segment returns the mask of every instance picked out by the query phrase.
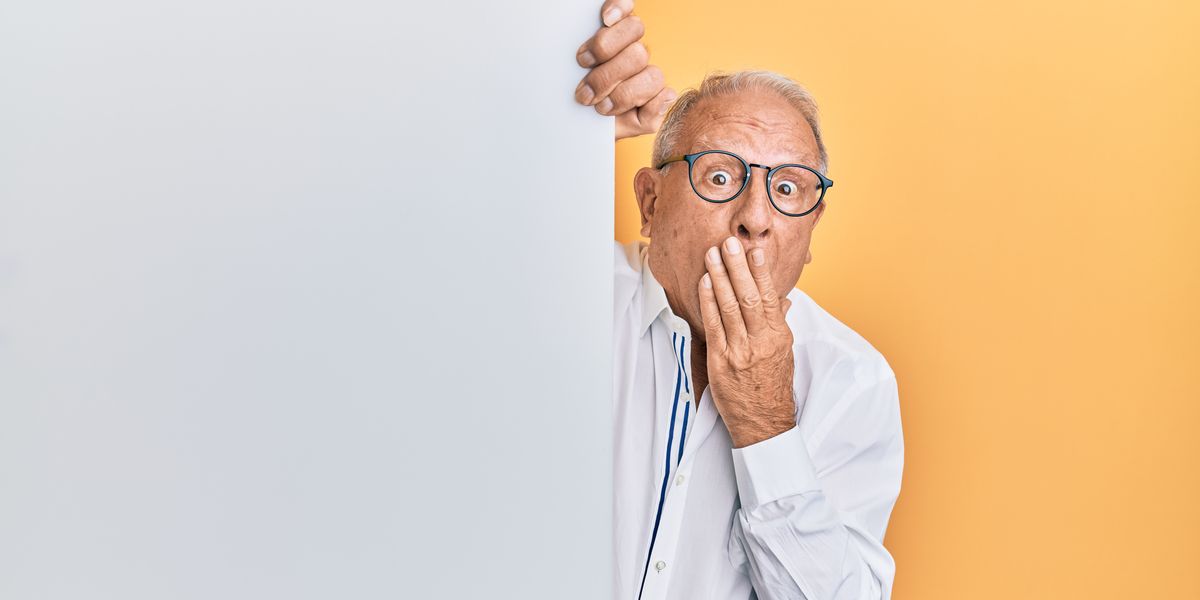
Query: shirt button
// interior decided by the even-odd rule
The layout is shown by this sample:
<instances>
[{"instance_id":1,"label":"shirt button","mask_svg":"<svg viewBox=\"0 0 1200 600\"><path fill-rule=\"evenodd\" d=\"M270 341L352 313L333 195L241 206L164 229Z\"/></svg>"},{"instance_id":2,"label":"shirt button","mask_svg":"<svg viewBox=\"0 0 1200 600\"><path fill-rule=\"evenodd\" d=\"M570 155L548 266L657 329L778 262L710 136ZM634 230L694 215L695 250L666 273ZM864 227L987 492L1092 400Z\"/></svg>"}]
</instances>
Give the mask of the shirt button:
<instances>
[{"instance_id":1,"label":"shirt button","mask_svg":"<svg viewBox=\"0 0 1200 600\"><path fill-rule=\"evenodd\" d=\"M685 479L685 477L683 474L679 474L676 479L675 481L675 485L678 486L683 484Z\"/></svg>"},{"instance_id":2,"label":"shirt button","mask_svg":"<svg viewBox=\"0 0 1200 600\"><path fill-rule=\"evenodd\" d=\"M664 570L667 566L665 562L660 560L655 563L655 566L656 570L660 572Z\"/></svg>"}]
</instances>

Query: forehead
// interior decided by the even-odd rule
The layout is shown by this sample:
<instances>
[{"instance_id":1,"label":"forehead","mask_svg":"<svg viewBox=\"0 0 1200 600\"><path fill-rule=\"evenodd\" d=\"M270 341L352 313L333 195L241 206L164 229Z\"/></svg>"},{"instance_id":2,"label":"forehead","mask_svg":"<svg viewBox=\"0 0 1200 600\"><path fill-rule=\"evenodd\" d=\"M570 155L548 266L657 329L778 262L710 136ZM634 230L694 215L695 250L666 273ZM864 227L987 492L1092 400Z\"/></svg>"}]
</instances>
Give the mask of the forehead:
<instances>
[{"instance_id":1,"label":"forehead","mask_svg":"<svg viewBox=\"0 0 1200 600\"><path fill-rule=\"evenodd\" d=\"M705 98L689 111L685 128L687 144L684 153L715 149L731 151L751 162L769 165L796 162L816 166L818 153L815 137L803 114L775 92L768 90L751 89L732 94Z\"/></svg>"}]
</instances>

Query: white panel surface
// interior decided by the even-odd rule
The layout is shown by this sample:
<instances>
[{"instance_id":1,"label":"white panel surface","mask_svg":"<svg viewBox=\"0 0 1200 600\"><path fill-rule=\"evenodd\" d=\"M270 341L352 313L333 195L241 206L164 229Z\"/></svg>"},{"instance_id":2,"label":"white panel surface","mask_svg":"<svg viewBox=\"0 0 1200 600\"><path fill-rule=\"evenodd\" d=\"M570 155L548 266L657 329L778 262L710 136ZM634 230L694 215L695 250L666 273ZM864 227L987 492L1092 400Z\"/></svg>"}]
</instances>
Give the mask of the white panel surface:
<instances>
[{"instance_id":1,"label":"white panel surface","mask_svg":"<svg viewBox=\"0 0 1200 600\"><path fill-rule=\"evenodd\" d=\"M422 3L249 0L36 1L0 3L0 599L608 598L610 574L612 122L571 101L581 70L573 63L576 48L598 25L598 1Z\"/></svg>"}]
</instances>

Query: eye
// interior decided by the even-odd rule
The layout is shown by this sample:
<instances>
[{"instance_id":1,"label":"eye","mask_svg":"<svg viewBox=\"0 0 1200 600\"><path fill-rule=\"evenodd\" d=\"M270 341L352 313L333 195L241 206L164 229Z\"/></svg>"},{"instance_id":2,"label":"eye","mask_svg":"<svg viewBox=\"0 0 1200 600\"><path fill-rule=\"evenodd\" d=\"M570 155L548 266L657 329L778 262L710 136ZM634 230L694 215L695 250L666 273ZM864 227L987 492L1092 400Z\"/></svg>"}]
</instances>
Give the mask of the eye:
<instances>
[{"instance_id":1,"label":"eye","mask_svg":"<svg viewBox=\"0 0 1200 600\"><path fill-rule=\"evenodd\" d=\"M784 181L776 184L776 190L779 194L786 195L791 195L797 192L797 186L793 183L788 181Z\"/></svg>"},{"instance_id":2,"label":"eye","mask_svg":"<svg viewBox=\"0 0 1200 600\"><path fill-rule=\"evenodd\" d=\"M710 174L710 182L716 185L722 186L726 185L730 182L731 178L730 174L724 171L718 171Z\"/></svg>"}]
</instances>

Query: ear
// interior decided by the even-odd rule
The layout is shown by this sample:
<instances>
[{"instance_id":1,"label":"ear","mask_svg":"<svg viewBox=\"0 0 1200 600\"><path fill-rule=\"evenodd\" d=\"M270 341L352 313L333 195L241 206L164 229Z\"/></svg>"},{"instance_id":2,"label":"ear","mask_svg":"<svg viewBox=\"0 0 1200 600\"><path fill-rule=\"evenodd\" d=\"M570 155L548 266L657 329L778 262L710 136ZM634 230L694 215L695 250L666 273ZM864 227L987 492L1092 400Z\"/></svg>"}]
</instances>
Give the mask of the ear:
<instances>
[{"instance_id":1,"label":"ear","mask_svg":"<svg viewBox=\"0 0 1200 600\"><path fill-rule=\"evenodd\" d=\"M644 237L651 238L651 226L661 181L661 171L647 167L643 167L636 174L634 180L634 189L639 208L641 219L641 227L640 234Z\"/></svg>"}]
</instances>

